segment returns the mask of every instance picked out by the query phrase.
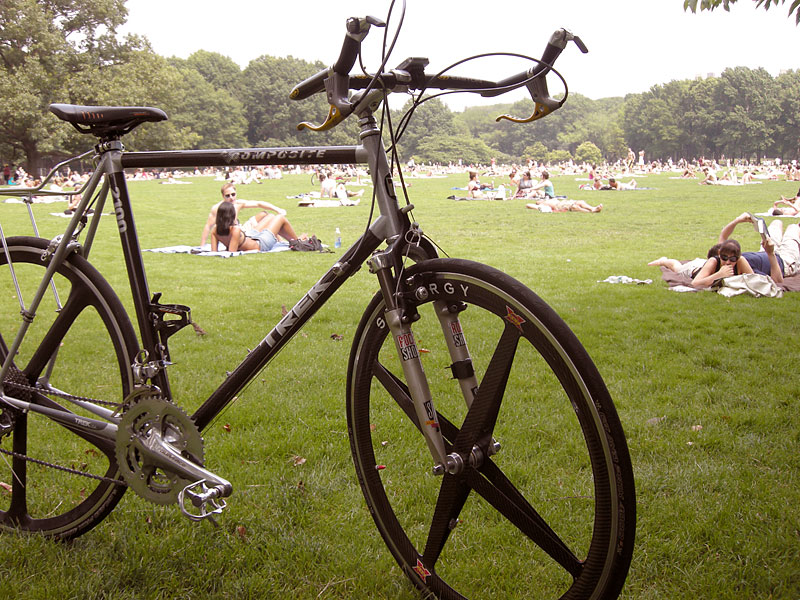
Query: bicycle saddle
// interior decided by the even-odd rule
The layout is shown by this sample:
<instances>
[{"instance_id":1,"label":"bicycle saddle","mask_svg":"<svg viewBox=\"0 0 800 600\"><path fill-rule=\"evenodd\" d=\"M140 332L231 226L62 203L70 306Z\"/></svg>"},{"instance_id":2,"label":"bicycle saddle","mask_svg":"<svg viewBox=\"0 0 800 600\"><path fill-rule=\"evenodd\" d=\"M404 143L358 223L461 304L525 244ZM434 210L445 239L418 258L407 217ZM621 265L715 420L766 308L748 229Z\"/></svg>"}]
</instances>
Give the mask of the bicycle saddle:
<instances>
[{"instance_id":1,"label":"bicycle saddle","mask_svg":"<svg viewBox=\"0 0 800 600\"><path fill-rule=\"evenodd\" d=\"M165 112L157 108L147 107L105 106L86 106L55 103L49 106L50 111L63 120L72 124L75 129L82 133L91 133L101 137L117 137L129 132L142 123L163 121L168 118Z\"/></svg>"}]
</instances>

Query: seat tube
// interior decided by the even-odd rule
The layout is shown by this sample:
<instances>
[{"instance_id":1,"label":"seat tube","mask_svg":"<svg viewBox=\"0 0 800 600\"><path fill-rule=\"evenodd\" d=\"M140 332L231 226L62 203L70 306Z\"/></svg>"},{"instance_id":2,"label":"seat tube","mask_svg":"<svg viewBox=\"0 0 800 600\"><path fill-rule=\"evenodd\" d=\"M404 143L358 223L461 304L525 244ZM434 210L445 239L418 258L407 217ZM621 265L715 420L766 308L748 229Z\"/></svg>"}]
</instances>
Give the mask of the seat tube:
<instances>
[{"instance_id":1,"label":"seat tube","mask_svg":"<svg viewBox=\"0 0 800 600\"><path fill-rule=\"evenodd\" d=\"M143 349L147 354L147 361L159 360L163 358L151 317L150 294L139 240L133 215L131 202L121 161L122 154L121 143L119 147L113 146L114 142L109 142L112 146L102 157L106 161L105 169L112 198L114 211L121 242ZM153 379L154 383L159 386L165 397L170 398L169 384L164 369L160 369L158 373Z\"/></svg>"}]
</instances>

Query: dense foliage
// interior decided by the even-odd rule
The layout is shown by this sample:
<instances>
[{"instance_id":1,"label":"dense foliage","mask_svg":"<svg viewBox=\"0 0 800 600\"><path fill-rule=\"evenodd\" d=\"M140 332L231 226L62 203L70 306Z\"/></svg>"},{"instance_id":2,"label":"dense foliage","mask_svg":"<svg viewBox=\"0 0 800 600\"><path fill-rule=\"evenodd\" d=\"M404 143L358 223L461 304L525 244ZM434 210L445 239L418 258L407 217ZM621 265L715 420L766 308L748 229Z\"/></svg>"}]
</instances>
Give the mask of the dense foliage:
<instances>
[{"instance_id":1,"label":"dense foliage","mask_svg":"<svg viewBox=\"0 0 800 600\"><path fill-rule=\"evenodd\" d=\"M47 112L49 103L152 105L166 110L169 122L141 127L125 139L128 149L158 149L335 144L351 143L356 125L353 119L327 134L296 130L300 121L322 122L328 109L322 94L297 104L287 99L292 86L325 66L290 57L260 56L243 69L229 58L213 52L197 51L187 59L159 57L146 40L132 35L121 40L115 33L127 14L122 0L4 0L0 23L0 155L4 162L24 165L30 172L87 146L87 142ZM648 159L711 157L749 158L778 157L787 160L800 157L800 71L792 70L773 77L765 69L729 68L717 77L669 82L639 94L594 100L573 92L563 108L542 120L526 125L494 120L500 114L530 115L531 101L470 108L455 113L438 99L419 104L398 145L402 161L413 157L418 162L488 163L492 158L502 161L574 159L580 161L616 160L626 155L628 147L644 151ZM392 116L397 124L411 102Z\"/></svg>"},{"instance_id":2,"label":"dense foliage","mask_svg":"<svg viewBox=\"0 0 800 600\"><path fill-rule=\"evenodd\" d=\"M730 5L735 3L737 0L700 0L699 5L700 9L712 11L721 5L726 11L730 11ZM800 25L800 0L791 0L789 6L788 16L794 15L796 23ZM785 5L786 0L753 0L759 8L763 6L767 11L771 6ZM690 9L695 13L698 7L698 0L684 0L684 9Z\"/></svg>"}]
</instances>

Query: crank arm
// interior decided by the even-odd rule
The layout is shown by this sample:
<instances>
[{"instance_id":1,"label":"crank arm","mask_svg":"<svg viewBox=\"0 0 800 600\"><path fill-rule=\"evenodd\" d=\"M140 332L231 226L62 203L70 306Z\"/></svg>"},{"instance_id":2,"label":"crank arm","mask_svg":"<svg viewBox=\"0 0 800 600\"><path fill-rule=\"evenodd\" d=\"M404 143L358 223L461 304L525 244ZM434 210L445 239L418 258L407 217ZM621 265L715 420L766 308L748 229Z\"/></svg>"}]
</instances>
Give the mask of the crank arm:
<instances>
[{"instance_id":1,"label":"crank arm","mask_svg":"<svg viewBox=\"0 0 800 600\"><path fill-rule=\"evenodd\" d=\"M220 486L224 491L223 496L230 496L233 490L232 485L226 480L218 476L199 465L186 458L173 446L158 435L154 434L146 437L137 436L133 442L139 452L148 460L165 471L177 475L183 479L196 482L203 481L213 486Z\"/></svg>"}]
</instances>

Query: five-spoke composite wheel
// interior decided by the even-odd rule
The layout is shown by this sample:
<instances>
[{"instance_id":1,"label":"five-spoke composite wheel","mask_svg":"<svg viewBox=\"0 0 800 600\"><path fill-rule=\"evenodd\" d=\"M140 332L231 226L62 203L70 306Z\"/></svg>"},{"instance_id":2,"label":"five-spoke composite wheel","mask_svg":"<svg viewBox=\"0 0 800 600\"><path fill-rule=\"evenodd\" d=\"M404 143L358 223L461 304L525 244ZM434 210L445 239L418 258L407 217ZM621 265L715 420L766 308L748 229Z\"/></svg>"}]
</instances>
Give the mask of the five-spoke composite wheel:
<instances>
[{"instance_id":1,"label":"five-spoke composite wheel","mask_svg":"<svg viewBox=\"0 0 800 600\"><path fill-rule=\"evenodd\" d=\"M417 586L442 598L615 598L622 588L632 556L635 527L634 481L624 434L605 384L585 350L557 314L521 283L490 267L456 259L435 259L412 266L403 277L405 297L421 315L414 325L417 352L422 358L447 451L465 466L456 474L433 475L434 462L420 430L392 336L385 321L383 300L377 294L364 314L353 343L348 374L347 409L352 453L361 487L376 525L398 564ZM457 335L457 346L467 344L478 385L469 411L456 376L464 375L464 365L454 368L443 336ZM441 326L435 312L445 306L458 315L458 325Z\"/></svg>"},{"instance_id":2,"label":"five-spoke composite wheel","mask_svg":"<svg viewBox=\"0 0 800 600\"><path fill-rule=\"evenodd\" d=\"M133 390L131 367L138 347L135 333L121 302L104 278L81 256L73 253L58 269L4 381L4 394L58 411L68 411L80 419L98 418L69 400L100 401L112 413ZM3 406L0 412L0 481L6 489L0 496L0 528L36 532L62 538L75 537L94 527L112 510L126 489L119 479L113 440L91 434L37 413ZM0 359L5 361L21 321L21 310L28 310L50 260L42 259L49 241L30 237L11 237L6 240L7 249L0 247Z\"/></svg>"}]
</instances>

